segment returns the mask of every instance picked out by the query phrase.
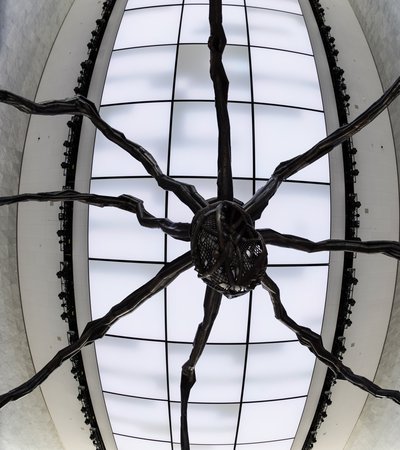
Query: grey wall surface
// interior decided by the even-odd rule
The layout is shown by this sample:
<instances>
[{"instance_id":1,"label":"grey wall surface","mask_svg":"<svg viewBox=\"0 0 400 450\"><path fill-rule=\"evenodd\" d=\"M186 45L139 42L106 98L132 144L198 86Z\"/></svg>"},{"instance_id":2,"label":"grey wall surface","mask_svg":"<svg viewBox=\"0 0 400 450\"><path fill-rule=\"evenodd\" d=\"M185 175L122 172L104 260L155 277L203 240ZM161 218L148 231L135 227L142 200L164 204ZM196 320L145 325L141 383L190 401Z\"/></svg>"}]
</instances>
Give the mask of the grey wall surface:
<instances>
[{"instance_id":1,"label":"grey wall surface","mask_svg":"<svg viewBox=\"0 0 400 450\"><path fill-rule=\"evenodd\" d=\"M13 91L29 98L34 98L43 69L55 38L68 11L74 0L0 0L0 84L1 88ZM29 378L34 373L26 338L20 303L17 272L16 247L16 207L1 207L0 213L0 391L4 392ZM41 394L39 390L9 408L5 407L0 413L0 447L9 450L57 450L62 448ZM16 194L18 190L20 166L27 125L29 120L27 116L5 105L0 105L0 195Z\"/></svg>"},{"instance_id":2,"label":"grey wall surface","mask_svg":"<svg viewBox=\"0 0 400 450\"><path fill-rule=\"evenodd\" d=\"M376 64L384 89L387 89L390 85L400 74L400 4L398 0L348 0L354 10L368 42ZM392 402L373 398L370 397L346 447L347 450L392 450L399 447L400 437L400 429L398 425L400 418L400 407ZM375 380L380 386L400 388L400 284L398 275L395 299L388 333L379 368ZM398 162L400 157L400 99L397 99L389 109L390 113ZM373 318L371 318L371 326L373 326Z\"/></svg>"},{"instance_id":3,"label":"grey wall surface","mask_svg":"<svg viewBox=\"0 0 400 450\"><path fill-rule=\"evenodd\" d=\"M398 0L348 0L354 11L364 32L376 64L384 89L387 89L400 74L400 4ZM397 99L390 108L390 112L397 151L398 155L400 151L400 99Z\"/></svg>"}]
</instances>

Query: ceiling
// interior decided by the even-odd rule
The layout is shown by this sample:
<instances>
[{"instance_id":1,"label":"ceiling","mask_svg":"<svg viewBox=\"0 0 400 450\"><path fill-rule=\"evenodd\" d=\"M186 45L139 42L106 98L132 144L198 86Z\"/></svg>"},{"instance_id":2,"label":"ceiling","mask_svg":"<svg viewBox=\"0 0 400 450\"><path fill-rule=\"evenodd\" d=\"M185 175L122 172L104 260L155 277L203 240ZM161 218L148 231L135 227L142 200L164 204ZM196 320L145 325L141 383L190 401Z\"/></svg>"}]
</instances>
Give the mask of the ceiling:
<instances>
[{"instance_id":1,"label":"ceiling","mask_svg":"<svg viewBox=\"0 0 400 450\"><path fill-rule=\"evenodd\" d=\"M44 95L44 98L52 98L57 97L60 92L59 86L55 86L51 87L51 83L47 83L48 86L50 86L50 90L53 89L53 92L48 92L50 91L45 92L42 94L40 95ZM201 307L200 310L197 315L197 317L193 317L192 320L193 325L192 328L193 329L195 323L201 319ZM367 233L374 233L374 226L372 225L368 225L363 231ZM51 189L51 181L49 181L49 185L43 187L43 185L39 188L42 189ZM238 170L244 170L244 165L240 164L238 166ZM368 100L366 99L364 94L360 96L363 98L364 103L368 103ZM52 345L50 345L48 350L51 352L53 352L54 351ZM49 342L51 341L46 341L46 337L45 339L42 335L41 341L43 342ZM35 185L33 183L29 182L28 185L30 187L35 187ZM366 298L362 293L360 290L360 297L364 299L365 298ZM246 195L246 189L242 190L244 191L239 191L238 189L238 192L243 192L243 195ZM199 297L198 304L201 305L201 295L199 295ZM377 211L376 214L378 216L383 213L379 211ZM173 343L175 344L170 344L173 345L183 346L186 344L178 344L180 345ZM190 338L186 339L186 338L181 341L183 342L187 342L189 339ZM369 163L366 162L364 166L365 167L367 168ZM198 378L199 379L199 383L198 383L200 386L201 380L200 375ZM369 205L373 204L372 203L368 203L370 201L368 197L367 203ZM47 156L43 156L42 160L46 160ZM199 181L200 185L201 185L200 181L196 179L196 186ZM372 92L371 95L372 98L374 96L374 92ZM385 168L383 167L382 169L386 174L387 172L388 171L385 172ZM383 272L383 273L387 273L387 270L383 270L382 268ZM203 192L207 192L207 189L210 189L205 187L205 191ZM368 189L362 189L362 192L364 192ZM177 215L182 214L177 210L179 212L176 212ZM387 217L387 212L385 216L385 214L383 214L383 217ZM372 211L375 211L374 208L370 207ZM48 233L48 229L46 232L46 229L44 234L46 234ZM356 102L354 103L359 105L361 103ZM355 98L357 98L357 93L357 92L356 91ZM214 346L216 346L218 341L216 341ZM165 258L165 255L162 255L162 258ZM47 358L46 357L44 354L43 359ZM181 358L185 359L183 354ZM50 279L50 276L54 277L54 274L49 276ZM245 180L241 180L239 181L243 181L243 185ZM387 183L391 183L389 179ZM395 191L392 195L396 195ZM396 236L396 232L394 232L395 238ZM394 266L394 272L393 272L395 275L395 268ZM33 333L37 335L37 331ZM203 167L208 167L208 164ZM29 239L31 239L31 236L28 236ZM47 448L44 446L40 447L43 448ZM163 208L164 207L160 207L162 211ZM60 313L55 313L57 317L57 315ZM213 176L211 175L204 175L207 176ZM379 352L381 351L377 350L378 353L381 353ZM56 448L55 445L54 447L50 447L52 448ZM195 175L191 174L189 175L193 176ZM243 175L243 177L246 177L246 175ZM249 193L251 193L251 190L249 190ZM158 259L155 259L155 261L158 261ZM173 329L176 327L170 327ZM67 374L68 370L66 372L67 377L68 376ZM385 238L387 235L387 233L385 231L386 235ZM256 344L259 345L264 345L262 344ZM280 229L278 227L278 226L276 228ZM329 447L325 447L323 448L327 448ZM357 90L358 89L354 90L357 91ZM362 261L359 262L362 263ZM366 263L367 265L369 264L367 263ZM67 95L69 94L64 94ZM177 110L179 109L178 107ZM49 164L50 166L50 161ZM283 281L282 284L283 286ZM32 343L31 346L33 345ZM36 447L31 447L34 448Z\"/></svg>"}]
</instances>

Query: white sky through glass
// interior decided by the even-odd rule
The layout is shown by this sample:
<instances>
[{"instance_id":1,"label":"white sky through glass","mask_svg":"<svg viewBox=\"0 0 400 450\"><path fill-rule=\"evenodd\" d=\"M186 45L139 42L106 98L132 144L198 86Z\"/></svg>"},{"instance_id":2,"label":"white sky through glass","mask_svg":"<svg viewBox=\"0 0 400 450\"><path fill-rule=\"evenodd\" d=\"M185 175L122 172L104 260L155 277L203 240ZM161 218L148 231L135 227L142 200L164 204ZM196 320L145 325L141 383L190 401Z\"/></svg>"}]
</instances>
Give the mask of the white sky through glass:
<instances>
[{"instance_id":1,"label":"white sky through glass","mask_svg":"<svg viewBox=\"0 0 400 450\"><path fill-rule=\"evenodd\" d=\"M187 1L129 0L112 53L100 111L105 120L151 152L164 172L196 187L206 199L216 197L217 153L218 128L216 124L213 87L209 77L208 8L205 1ZM232 163L235 197L245 202L263 185L279 163L305 151L325 136L325 121L315 64L303 17L297 0L247 0L248 10L246 16L242 0L228 1L223 11L228 42L223 60L230 83L229 97L232 143ZM252 294L230 300L224 299L204 353L197 366L197 382L192 391L189 408L190 436L193 450L227 450L239 443L242 450L289 450L303 410L314 365L313 356L297 342L293 333L276 321L266 292L258 286ZM179 447L180 405L180 372L182 364L188 359L197 327L203 316L204 285L191 268L137 310L114 325L104 339L96 344L99 370L110 421L119 450L134 448L161 450ZM165 237L161 230L142 228L134 215L113 209L91 207L89 230L90 287L93 319L102 316L116 303L154 276L164 263L189 250L189 244ZM324 158L284 183L256 225L316 240L330 238L330 195L328 160ZM137 162L98 133L94 153L91 192L107 195L129 194L144 200L146 209L155 216L190 223L194 214L172 194L167 195ZM324 308L328 270L328 253L308 254L286 249L269 247L269 275L279 284L284 305L296 321L319 332Z\"/></svg>"}]
</instances>

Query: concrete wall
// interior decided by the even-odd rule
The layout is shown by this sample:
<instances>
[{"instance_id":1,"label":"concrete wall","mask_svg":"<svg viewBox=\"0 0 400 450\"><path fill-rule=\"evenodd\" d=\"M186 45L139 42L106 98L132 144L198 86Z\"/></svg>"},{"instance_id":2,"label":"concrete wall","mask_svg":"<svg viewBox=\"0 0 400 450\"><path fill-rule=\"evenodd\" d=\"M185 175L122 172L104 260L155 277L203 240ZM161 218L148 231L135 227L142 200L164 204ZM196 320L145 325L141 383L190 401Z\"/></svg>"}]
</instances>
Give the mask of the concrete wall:
<instances>
[{"instance_id":1,"label":"concrete wall","mask_svg":"<svg viewBox=\"0 0 400 450\"><path fill-rule=\"evenodd\" d=\"M65 16L74 0L0 0L0 86L30 98L34 98L49 51ZM16 219L16 209L11 207L1 207L0 213L0 392L4 392L30 377L33 371L21 310L17 274L15 227ZM349 0L365 33L375 60L384 89L400 74L400 10L398 0ZM9 450L57 450L62 448L39 389L25 398L0 412L0 447ZM400 418L400 407L386 400L369 399L347 445L348 450L368 449L385 450L397 449L400 438L400 430L397 424ZM0 104L0 196L16 193L18 189L20 165L28 120L28 116ZM376 381L381 385L399 387L400 361L400 286L399 282L389 331ZM397 154L400 150L400 99L390 109Z\"/></svg>"},{"instance_id":2,"label":"concrete wall","mask_svg":"<svg viewBox=\"0 0 400 450\"><path fill-rule=\"evenodd\" d=\"M400 76L400 60L399 56L400 48L400 5L398 0L349 0L363 30L369 45L377 67L384 89L388 88L396 78ZM397 99L389 109L391 117L395 141L398 155L400 151L400 99Z\"/></svg>"},{"instance_id":3,"label":"concrete wall","mask_svg":"<svg viewBox=\"0 0 400 450\"><path fill-rule=\"evenodd\" d=\"M48 56L59 29L74 0L0 0L0 87L14 91L29 98L34 98ZM17 274L16 247L16 207L1 207L0 213L0 391L3 392L26 380L34 373L27 342L21 308ZM0 414L0 447L9 450L57 450L62 448L40 391L38 391L14 404L12 408L5 407ZM28 116L0 104L0 195L16 194L18 190L20 166L26 131L29 120Z\"/></svg>"},{"instance_id":4,"label":"concrete wall","mask_svg":"<svg viewBox=\"0 0 400 450\"><path fill-rule=\"evenodd\" d=\"M398 0L349 0L364 32L374 58L383 86L385 90L400 74L400 6ZM369 397L358 422L347 444L346 449L357 450L373 449L380 450L390 450L398 448L400 440L400 429L398 425L400 418L400 407L392 402ZM375 380L379 384L383 386L400 388L399 376L400 372L400 284L398 275L393 310L387 337L379 368ZM400 153L400 99L397 99L389 109L396 149L397 160L399 161Z\"/></svg>"}]
</instances>

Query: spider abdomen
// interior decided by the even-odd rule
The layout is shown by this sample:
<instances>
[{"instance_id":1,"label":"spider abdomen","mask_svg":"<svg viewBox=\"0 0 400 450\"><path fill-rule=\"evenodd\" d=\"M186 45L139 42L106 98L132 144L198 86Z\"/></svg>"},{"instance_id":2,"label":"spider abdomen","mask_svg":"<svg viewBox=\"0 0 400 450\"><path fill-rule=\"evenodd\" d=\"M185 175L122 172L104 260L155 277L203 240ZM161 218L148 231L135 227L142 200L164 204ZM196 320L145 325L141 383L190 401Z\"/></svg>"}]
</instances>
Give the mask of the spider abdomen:
<instances>
[{"instance_id":1,"label":"spider abdomen","mask_svg":"<svg viewBox=\"0 0 400 450\"><path fill-rule=\"evenodd\" d=\"M267 252L261 236L254 228L254 224L248 215L240 205L232 201L218 201L199 211L193 219L191 231L191 250L196 271L201 279L212 288L230 298L242 295L252 290L259 283L267 265Z\"/></svg>"}]
</instances>

